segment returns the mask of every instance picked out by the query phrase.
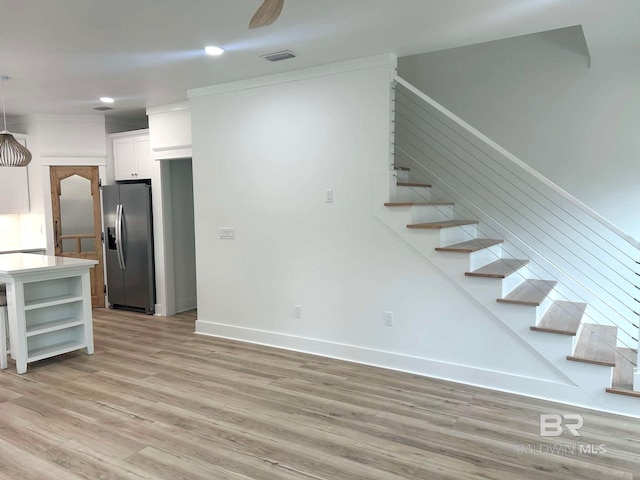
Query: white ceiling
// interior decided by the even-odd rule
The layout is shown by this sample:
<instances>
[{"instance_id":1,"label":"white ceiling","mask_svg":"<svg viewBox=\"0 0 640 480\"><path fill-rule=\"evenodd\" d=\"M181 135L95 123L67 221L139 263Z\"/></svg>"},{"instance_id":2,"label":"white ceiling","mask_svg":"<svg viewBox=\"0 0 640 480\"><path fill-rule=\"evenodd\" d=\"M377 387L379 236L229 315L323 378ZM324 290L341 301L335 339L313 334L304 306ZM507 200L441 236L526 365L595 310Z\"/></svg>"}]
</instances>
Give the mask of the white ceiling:
<instances>
[{"instance_id":1,"label":"white ceiling","mask_svg":"<svg viewBox=\"0 0 640 480\"><path fill-rule=\"evenodd\" d=\"M185 100L187 89L382 53L395 53L400 56L437 50L582 24L596 67L600 62L623 59L640 58L640 0L286 0L282 17L272 26L250 31L247 23L263 0L0 0L0 73L12 77L6 84L7 112L14 115L41 113L94 113L100 96L109 95L117 100L112 114L126 116L143 113L144 108ZM264 61L259 55L290 48L299 56L295 59L275 64ZM228 50L223 57L206 57L201 48L208 44L216 44Z\"/></svg>"}]
</instances>

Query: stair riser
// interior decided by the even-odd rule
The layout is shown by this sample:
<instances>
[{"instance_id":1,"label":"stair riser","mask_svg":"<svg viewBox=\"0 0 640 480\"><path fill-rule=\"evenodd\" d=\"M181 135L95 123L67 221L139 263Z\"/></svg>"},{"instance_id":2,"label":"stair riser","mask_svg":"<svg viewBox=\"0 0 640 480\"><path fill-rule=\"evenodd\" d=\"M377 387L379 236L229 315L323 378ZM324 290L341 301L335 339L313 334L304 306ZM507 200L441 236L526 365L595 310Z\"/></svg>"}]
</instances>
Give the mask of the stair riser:
<instances>
[{"instance_id":1,"label":"stair riser","mask_svg":"<svg viewBox=\"0 0 640 480\"><path fill-rule=\"evenodd\" d=\"M509 328L520 334L529 336L530 327L535 324L535 319L537 315L538 307L522 305L498 303L494 299L495 304L493 310L496 315L508 324Z\"/></svg>"},{"instance_id":2,"label":"stair riser","mask_svg":"<svg viewBox=\"0 0 640 480\"><path fill-rule=\"evenodd\" d=\"M505 297L512 291L522 283L528 277L529 273L528 266L526 266L519 269L519 270L502 280L502 288L500 297Z\"/></svg>"},{"instance_id":3,"label":"stair riser","mask_svg":"<svg viewBox=\"0 0 640 480\"><path fill-rule=\"evenodd\" d=\"M479 277L472 277L464 276L458 283L470 293L476 300L480 302L489 309L493 311L496 308L500 307L495 305L497 304L496 299L500 297L502 293L502 280L493 278ZM532 325L535 319L535 315L531 315L528 321L532 323L528 325Z\"/></svg>"},{"instance_id":4,"label":"stair riser","mask_svg":"<svg viewBox=\"0 0 640 480\"><path fill-rule=\"evenodd\" d=\"M575 346L576 348L577 341L582 333L584 326L585 320L583 317L583 319L579 326L577 330L576 335L574 338L573 344L571 349L570 351L572 355L575 350Z\"/></svg>"},{"instance_id":5,"label":"stair riser","mask_svg":"<svg viewBox=\"0 0 640 480\"><path fill-rule=\"evenodd\" d=\"M411 211L413 224L424 223L429 223L453 219L453 210L452 206L414 206Z\"/></svg>"},{"instance_id":6,"label":"stair riser","mask_svg":"<svg viewBox=\"0 0 640 480\"><path fill-rule=\"evenodd\" d=\"M406 225L411 223L411 209L414 207L395 207L393 208L384 208L379 211L377 216L397 234L401 238L422 255L428 258L435 252L435 248L440 245L440 231L436 229L408 229Z\"/></svg>"},{"instance_id":7,"label":"stair riser","mask_svg":"<svg viewBox=\"0 0 640 480\"><path fill-rule=\"evenodd\" d=\"M567 352L572 351L575 345L574 337L544 332L537 332L538 336L532 336L529 343L533 347L546 358L558 362L565 362L566 358ZM526 332L522 332L522 334L526 334Z\"/></svg>"},{"instance_id":8,"label":"stair riser","mask_svg":"<svg viewBox=\"0 0 640 480\"><path fill-rule=\"evenodd\" d=\"M409 244L425 257L429 258L439 243L440 239L439 230L423 229L409 229L405 228L406 232L402 236Z\"/></svg>"},{"instance_id":9,"label":"stair riser","mask_svg":"<svg viewBox=\"0 0 640 480\"><path fill-rule=\"evenodd\" d=\"M470 260L469 257L471 254L452 252L437 252L437 251L430 255L430 257L440 268L448 272L458 272L459 276L463 272L470 270L469 269ZM465 280L469 280L468 276Z\"/></svg>"},{"instance_id":10,"label":"stair riser","mask_svg":"<svg viewBox=\"0 0 640 480\"><path fill-rule=\"evenodd\" d=\"M603 392L605 387L611 385L613 374L613 368L604 366L587 363L564 360L565 364L563 366L567 374L571 376L572 380L577 381L586 392L594 397Z\"/></svg>"},{"instance_id":11,"label":"stair riser","mask_svg":"<svg viewBox=\"0 0 640 480\"><path fill-rule=\"evenodd\" d=\"M426 202L430 201L431 197L429 188L421 187L406 187L394 185L393 184L391 194L391 202Z\"/></svg>"},{"instance_id":12,"label":"stair riser","mask_svg":"<svg viewBox=\"0 0 640 480\"><path fill-rule=\"evenodd\" d=\"M469 253L459 252L436 252L435 255L449 263L458 262L459 268L464 272L473 271L478 269L501 258L502 252L501 245L496 245L489 248L483 249L476 252Z\"/></svg>"},{"instance_id":13,"label":"stair riser","mask_svg":"<svg viewBox=\"0 0 640 480\"><path fill-rule=\"evenodd\" d=\"M384 208L378 213L378 217L380 218L399 235L404 238L414 232L407 228L408 224L412 223L411 218L411 206L402 206L404 207Z\"/></svg>"},{"instance_id":14,"label":"stair riser","mask_svg":"<svg viewBox=\"0 0 640 480\"><path fill-rule=\"evenodd\" d=\"M536 324L542 319L554 302L553 294L553 290L543 301L537 309L536 320Z\"/></svg>"},{"instance_id":15,"label":"stair riser","mask_svg":"<svg viewBox=\"0 0 640 480\"><path fill-rule=\"evenodd\" d=\"M486 248L470 254L468 269L467 271L474 271L488 264L493 262L502 257L502 245L496 245L489 248Z\"/></svg>"},{"instance_id":16,"label":"stair riser","mask_svg":"<svg viewBox=\"0 0 640 480\"><path fill-rule=\"evenodd\" d=\"M448 228L440 230L440 246L456 244L476 238L477 233L477 229L476 225L466 225L463 226Z\"/></svg>"}]
</instances>

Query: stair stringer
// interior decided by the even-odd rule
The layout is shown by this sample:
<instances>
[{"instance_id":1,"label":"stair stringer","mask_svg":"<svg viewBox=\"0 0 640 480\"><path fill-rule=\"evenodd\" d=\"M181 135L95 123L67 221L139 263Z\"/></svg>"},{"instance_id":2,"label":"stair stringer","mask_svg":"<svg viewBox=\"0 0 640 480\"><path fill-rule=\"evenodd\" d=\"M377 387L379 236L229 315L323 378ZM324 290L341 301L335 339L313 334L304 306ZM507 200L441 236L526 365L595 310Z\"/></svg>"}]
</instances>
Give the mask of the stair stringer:
<instances>
[{"instance_id":1,"label":"stair stringer","mask_svg":"<svg viewBox=\"0 0 640 480\"><path fill-rule=\"evenodd\" d=\"M376 211L377 218L415 251L426 259L470 297L510 330L551 366L572 385L578 388L584 395L584 400L576 404L582 407L637 417L640 417L637 399L607 394L604 389L611 384L613 368L584 363L568 361L566 357L572 353L576 338L567 336L531 331L530 327L535 325L555 298L553 295L539 307L504 304L495 301L513 288L503 286L503 282L508 285L513 279L500 280L496 279L465 277L464 272L487 263L489 258L485 253L477 252L469 254L435 251L436 247L450 244L476 237L477 229L475 225L439 230L416 230L406 228L413 220L412 206L392 209L384 207ZM565 399L547 397L542 391L540 397L567 403ZM484 260L479 259L484 254Z\"/></svg>"}]
</instances>

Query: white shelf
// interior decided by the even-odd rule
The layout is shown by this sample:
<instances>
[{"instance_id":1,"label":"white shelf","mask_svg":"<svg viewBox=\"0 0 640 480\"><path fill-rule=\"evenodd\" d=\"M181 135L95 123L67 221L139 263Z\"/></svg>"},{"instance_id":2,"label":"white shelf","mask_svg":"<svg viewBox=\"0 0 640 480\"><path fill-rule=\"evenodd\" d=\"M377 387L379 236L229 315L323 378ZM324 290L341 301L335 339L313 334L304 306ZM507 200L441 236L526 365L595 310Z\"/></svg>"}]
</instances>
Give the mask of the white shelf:
<instances>
[{"instance_id":1,"label":"white shelf","mask_svg":"<svg viewBox=\"0 0 640 480\"><path fill-rule=\"evenodd\" d=\"M69 294L54 297L50 297L27 302L25 305L24 310L27 311L59 305L67 304L69 303L80 302L84 299L82 295Z\"/></svg>"},{"instance_id":2,"label":"white shelf","mask_svg":"<svg viewBox=\"0 0 640 480\"><path fill-rule=\"evenodd\" d=\"M35 325L27 325L26 334L27 337L31 337L56 331L84 325L84 320L75 318L68 318L66 319L46 322Z\"/></svg>"},{"instance_id":3,"label":"white shelf","mask_svg":"<svg viewBox=\"0 0 640 480\"><path fill-rule=\"evenodd\" d=\"M9 279L6 283L11 283L16 288L8 290L15 317L10 323L11 353L16 363L16 373L21 374L26 372L28 363L86 348L86 354L93 354L94 350L91 313L90 268L97 262L90 260L62 257L16 253L1 256L3 260L0 264L0 275Z\"/></svg>"},{"instance_id":4,"label":"white shelf","mask_svg":"<svg viewBox=\"0 0 640 480\"><path fill-rule=\"evenodd\" d=\"M44 347L36 348L29 351L27 361L32 362L58 355L74 351L86 347L85 343L74 341L68 341Z\"/></svg>"}]
</instances>

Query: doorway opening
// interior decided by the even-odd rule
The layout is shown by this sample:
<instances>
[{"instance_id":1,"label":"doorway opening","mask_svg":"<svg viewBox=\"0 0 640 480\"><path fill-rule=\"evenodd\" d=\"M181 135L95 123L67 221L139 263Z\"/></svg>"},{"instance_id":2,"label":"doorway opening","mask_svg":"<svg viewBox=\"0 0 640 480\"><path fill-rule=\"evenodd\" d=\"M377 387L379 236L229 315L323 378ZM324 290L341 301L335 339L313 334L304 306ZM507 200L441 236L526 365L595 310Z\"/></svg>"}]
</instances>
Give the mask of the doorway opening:
<instances>
[{"instance_id":1,"label":"doorway opening","mask_svg":"<svg viewBox=\"0 0 640 480\"><path fill-rule=\"evenodd\" d=\"M166 252L167 296L167 315L197 309L196 261L193 180L192 158L184 158L163 161L161 170L162 178L163 208L165 215L164 236Z\"/></svg>"}]
</instances>

